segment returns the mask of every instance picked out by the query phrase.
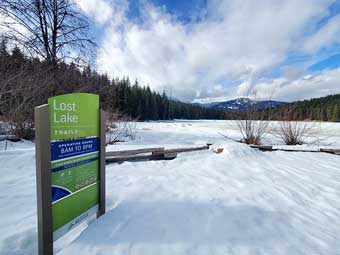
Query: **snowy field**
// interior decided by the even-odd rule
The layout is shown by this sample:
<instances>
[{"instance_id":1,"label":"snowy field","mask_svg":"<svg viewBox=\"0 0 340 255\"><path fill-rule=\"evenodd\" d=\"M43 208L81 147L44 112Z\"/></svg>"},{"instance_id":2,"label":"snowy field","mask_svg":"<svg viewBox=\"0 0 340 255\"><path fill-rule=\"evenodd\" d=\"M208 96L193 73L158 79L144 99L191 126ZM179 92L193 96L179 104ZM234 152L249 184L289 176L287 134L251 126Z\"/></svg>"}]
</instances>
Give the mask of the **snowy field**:
<instances>
[{"instance_id":1,"label":"snowy field","mask_svg":"<svg viewBox=\"0 0 340 255\"><path fill-rule=\"evenodd\" d=\"M312 254L331 255L340 254L340 156L322 153L290 152L261 152L239 143L223 138L219 132L235 139L240 138L235 123L230 121L178 121L174 122L160 122L138 123L135 140L108 147L107 150L138 148L148 146L165 146L166 148L213 143L211 150L179 154L174 161L157 161L116 164L107 166L107 213L102 217L58 240L55 245L55 252L59 255L81 254L86 255L116 255L141 254L146 255L209 254ZM17 254L28 255L37 253L37 235L34 144L30 142L10 143L6 152L3 141L0 145L1 192L0 197L0 255ZM321 146L340 148L340 123L318 124ZM264 140L269 144L280 144L278 138L268 134ZM213 153L213 148L223 147L224 151L220 154Z\"/></svg>"}]
</instances>

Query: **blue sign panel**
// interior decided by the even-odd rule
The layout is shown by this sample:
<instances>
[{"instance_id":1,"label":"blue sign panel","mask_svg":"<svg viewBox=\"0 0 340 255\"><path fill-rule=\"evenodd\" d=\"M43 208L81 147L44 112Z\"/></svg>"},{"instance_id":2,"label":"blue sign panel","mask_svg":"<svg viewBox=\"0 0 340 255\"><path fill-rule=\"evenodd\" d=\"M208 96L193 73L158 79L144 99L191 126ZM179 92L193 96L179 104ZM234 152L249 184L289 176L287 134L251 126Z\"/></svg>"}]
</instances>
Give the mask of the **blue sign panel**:
<instances>
[{"instance_id":1,"label":"blue sign panel","mask_svg":"<svg viewBox=\"0 0 340 255\"><path fill-rule=\"evenodd\" d=\"M95 138L76 139L67 141L60 141L52 142L51 145L51 160L53 161L70 157L72 157L88 153L99 151L99 142L98 137L93 137Z\"/></svg>"}]
</instances>

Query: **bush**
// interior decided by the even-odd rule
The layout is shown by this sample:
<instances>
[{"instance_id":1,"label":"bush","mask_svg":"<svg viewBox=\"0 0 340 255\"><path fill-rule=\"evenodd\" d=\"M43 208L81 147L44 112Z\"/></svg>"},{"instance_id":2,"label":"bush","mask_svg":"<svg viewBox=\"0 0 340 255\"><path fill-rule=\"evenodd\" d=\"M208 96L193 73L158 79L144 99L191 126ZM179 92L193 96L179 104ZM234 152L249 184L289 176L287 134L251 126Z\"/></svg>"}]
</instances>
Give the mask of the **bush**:
<instances>
[{"instance_id":1,"label":"bush","mask_svg":"<svg viewBox=\"0 0 340 255\"><path fill-rule=\"evenodd\" d=\"M35 137L34 123L32 122L21 122L23 123L18 123L12 124L11 133L12 134L18 139L33 140Z\"/></svg>"},{"instance_id":2,"label":"bush","mask_svg":"<svg viewBox=\"0 0 340 255\"><path fill-rule=\"evenodd\" d=\"M244 120L241 120L237 121L237 125L240 131L242 136L242 140L241 141L247 144L249 144L260 145L263 137L268 127L269 122L261 120L255 120L248 119Z\"/></svg>"},{"instance_id":3,"label":"bush","mask_svg":"<svg viewBox=\"0 0 340 255\"><path fill-rule=\"evenodd\" d=\"M319 140L316 136L317 130L315 124L295 121L282 121L279 130L276 132L278 135L286 145L301 145L307 143L316 143L314 142Z\"/></svg>"},{"instance_id":4,"label":"bush","mask_svg":"<svg viewBox=\"0 0 340 255\"><path fill-rule=\"evenodd\" d=\"M124 138L128 138L132 140L134 140L136 131L135 130L136 126L136 122L127 116L116 111L117 112L108 112L107 115L107 127L106 129L108 134L107 139L107 143L110 144L114 144L118 142L124 141Z\"/></svg>"}]
</instances>

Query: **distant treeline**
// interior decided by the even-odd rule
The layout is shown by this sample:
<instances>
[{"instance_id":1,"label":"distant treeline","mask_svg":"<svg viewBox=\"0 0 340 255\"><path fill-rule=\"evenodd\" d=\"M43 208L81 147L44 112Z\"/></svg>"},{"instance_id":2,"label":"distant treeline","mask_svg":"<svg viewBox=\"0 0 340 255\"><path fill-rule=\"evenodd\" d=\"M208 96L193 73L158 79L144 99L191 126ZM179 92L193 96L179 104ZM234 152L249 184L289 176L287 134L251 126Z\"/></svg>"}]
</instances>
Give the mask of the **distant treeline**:
<instances>
[{"instance_id":1,"label":"distant treeline","mask_svg":"<svg viewBox=\"0 0 340 255\"><path fill-rule=\"evenodd\" d=\"M290 103L286 105L273 108L265 110L264 115L264 119L281 120L310 120L325 121L340 122L340 94L335 95L331 95L324 97L307 100Z\"/></svg>"},{"instance_id":2,"label":"distant treeline","mask_svg":"<svg viewBox=\"0 0 340 255\"><path fill-rule=\"evenodd\" d=\"M24 55L20 48L16 47L9 51L6 46L6 44L3 40L0 44L0 117L11 123L25 123L25 125L33 125L33 110L35 106L46 103L49 97L61 94L79 92L95 93L100 95L101 107L108 112L119 113L132 118L140 120L165 120L177 118L194 119L226 119L226 113L222 111L195 106L170 99L165 93L160 94L151 90L149 86L145 86L139 85L137 81L131 83L128 77L111 79L105 74L100 74L88 67L80 67L73 63L67 64L64 61L52 66L36 58L28 57Z\"/></svg>"},{"instance_id":3,"label":"distant treeline","mask_svg":"<svg viewBox=\"0 0 340 255\"><path fill-rule=\"evenodd\" d=\"M220 110L205 108L195 105L180 102L170 98L165 94L152 91L149 86L140 85L137 81L131 82L128 77L111 79L105 74L100 74L88 67L80 67L73 63L60 62L54 66L37 58L27 57L17 46L8 51L5 41L0 41L0 119L11 124L24 134L16 134L21 137L31 136L34 125L33 112L34 107L46 103L48 98L57 95L78 92L94 93L100 95L101 107L109 113L116 113L139 120L198 119L234 119L247 118L244 113L227 112ZM297 102L274 108L261 110L256 118L272 120L307 120L340 121L340 94L321 98Z\"/></svg>"},{"instance_id":4,"label":"distant treeline","mask_svg":"<svg viewBox=\"0 0 340 255\"><path fill-rule=\"evenodd\" d=\"M101 96L102 106L103 108L112 112L117 110L130 116L135 119L144 120L157 120L182 119L223 119L226 117L226 113L220 110L209 109L169 99L165 92L160 94L151 90L149 86L140 86L136 80L132 85L128 77L121 79L115 79L109 82L106 87L104 93L97 93Z\"/></svg>"}]
</instances>

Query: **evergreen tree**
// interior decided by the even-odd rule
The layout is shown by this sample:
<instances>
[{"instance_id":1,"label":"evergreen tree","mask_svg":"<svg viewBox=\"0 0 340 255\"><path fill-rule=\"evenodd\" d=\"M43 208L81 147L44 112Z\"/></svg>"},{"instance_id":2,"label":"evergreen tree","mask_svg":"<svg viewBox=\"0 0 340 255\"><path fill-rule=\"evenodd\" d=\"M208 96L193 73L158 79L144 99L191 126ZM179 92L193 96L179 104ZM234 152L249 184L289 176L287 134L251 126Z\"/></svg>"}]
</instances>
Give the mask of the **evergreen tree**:
<instances>
[{"instance_id":1,"label":"evergreen tree","mask_svg":"<svg viewBox=\"0 0 340 255\"><path fill-rule=\"evenodd\" d=\"M13 119L14 113L20 109L27 121L33 122L33 112L34 106L40 105L45 103L49 97L67 93L80 92L94 93L99 94L101 102L101 108L109 112L113 113L118 111L132 118L142 120L152 120L180 118L197 119L222 119L226 116L223 111L203 108L196 106L169 99L165 93L160 94L151 90L150 86L141 86L136 80L132 86L128 77L109 79L106 74L100 74L93 70L89 65L80 70L74 63L67 63L61 62L57 64L57 68L51 72L46 63L38 59L26 57L18 47L14 47L12 51L8 53L5 41L1 41L0 46L0 116L6 119Z\"/></svg>"},{"instance_id":2,"label":"evergreen tree","mask_svg":"<svg viewBox=\"0 0 340 255\"><path fill-rule=\"evenodd\" d=\"M296 102L266 110L266 115L269 119L280 120L284 114L288 109L292 112L291 116L291 120L307 120L330 121L340 121L339 115L340 101L340 94L332 95L320 98L313 99L301 101Z\"/></svg>"},{"instance_id":3,"label":"evergreen tree","mask_svg":"<svg viewBox=\"0 0 340 255\"><path fill-rule=\"evenodd\" d=\"M333 110L331 121L336 122L340 121L340 109L338 104L335 104Z\"/></svg>"}]
</instances>

